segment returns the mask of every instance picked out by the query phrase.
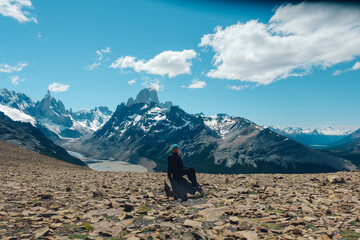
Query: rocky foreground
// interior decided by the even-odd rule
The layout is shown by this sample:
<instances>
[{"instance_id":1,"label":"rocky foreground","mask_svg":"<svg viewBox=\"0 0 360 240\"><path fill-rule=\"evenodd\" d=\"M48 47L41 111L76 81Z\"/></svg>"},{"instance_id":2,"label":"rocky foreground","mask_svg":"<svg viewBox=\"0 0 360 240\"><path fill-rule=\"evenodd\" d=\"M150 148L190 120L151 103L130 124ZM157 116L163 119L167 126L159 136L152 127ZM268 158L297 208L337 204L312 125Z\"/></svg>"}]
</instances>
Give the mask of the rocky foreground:
<instances>
[{"instance_id":1,"label":"rocky foreground","mask_svg":"<svg viewBox=\"0 0 360 240\"><path fill-rule=\"evenodd\" d=\"M360 172L343 172L327 174L282 175L278 174L234 175L221 175L199 174L199 181L208 193L204 198L196 194L185 201L167 198L164 191L165 173L98 172L58 161L0 142L0 239L168 239L324 239L360 239Z\"/></svg>"}]
</instances>

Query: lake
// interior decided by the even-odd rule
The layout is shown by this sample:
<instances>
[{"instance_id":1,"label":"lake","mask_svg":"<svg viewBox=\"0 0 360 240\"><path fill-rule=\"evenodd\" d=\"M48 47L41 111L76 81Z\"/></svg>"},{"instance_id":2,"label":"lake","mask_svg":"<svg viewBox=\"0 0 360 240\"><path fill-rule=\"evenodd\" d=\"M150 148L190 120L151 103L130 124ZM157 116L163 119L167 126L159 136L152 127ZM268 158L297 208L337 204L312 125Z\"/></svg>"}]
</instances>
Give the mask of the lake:
<instances>
[{"instance_id":1,"label":"lake","mask_svg":"<svg viewBox=\"0 0 360 240\"><path fill-rule=\"evenodd\" d=\"M147 172L147 168L143 166L136 164L131 164L124 161L107 160L101 159L88 158L83 155L83 154L77 152L69 151L68 151L71 155L80 159L86 163L88 164L89 168L90 168L97 171L115 171L120 172L124 171L137 172Z\"/></svg>"}]
</instances>

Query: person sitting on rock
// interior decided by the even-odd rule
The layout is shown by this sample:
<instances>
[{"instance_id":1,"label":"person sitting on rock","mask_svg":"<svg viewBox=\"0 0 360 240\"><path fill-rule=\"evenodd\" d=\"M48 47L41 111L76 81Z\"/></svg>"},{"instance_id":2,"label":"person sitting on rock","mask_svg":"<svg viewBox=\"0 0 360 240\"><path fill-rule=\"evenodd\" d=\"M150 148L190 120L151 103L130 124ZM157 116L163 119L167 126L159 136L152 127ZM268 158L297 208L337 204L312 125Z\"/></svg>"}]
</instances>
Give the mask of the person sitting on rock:
<instances>
[{"instance_id":1,"label":"person sitting on rock","mask_svg":"<svg viewBox=\"0 0 360 240\"><path fill-rule=\"evenodd\" d=\"M175 144L172 147L172 151L171 155L168 156L168 176L169 180L172 177L176 178L180 178L186 174L188 178L191 182L194 188L200 188L200 186L197 181L196 178L195 169L193 168L188 168L183 166L182 158L181 158L179 154L181 152L178 150L178 146L179 145Z\"/></svg>"}]
</instances>

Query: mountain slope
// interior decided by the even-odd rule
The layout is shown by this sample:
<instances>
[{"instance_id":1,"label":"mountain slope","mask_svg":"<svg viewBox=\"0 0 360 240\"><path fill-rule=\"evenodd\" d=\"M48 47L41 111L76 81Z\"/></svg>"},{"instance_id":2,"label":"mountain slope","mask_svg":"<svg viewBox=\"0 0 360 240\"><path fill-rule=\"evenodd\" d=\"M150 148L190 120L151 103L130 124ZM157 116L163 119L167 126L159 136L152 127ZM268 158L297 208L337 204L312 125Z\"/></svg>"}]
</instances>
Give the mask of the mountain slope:
<instances>
[{"instance_id":1,"label":"mountain slope","mask_svg":"<svg viewBox=\"0 0 360 240\"><path fill-rule=\"evenodd\" d=\"M338 141L337 141L333 143L332 143L330 147L334 147L338 145L342 145L348 143L349 143L359 138L360 138L360 129L359 129L355 131L343 138Z\"/></svg>"},{"instance_id":2,"label":"mountain slope","mask_svg":"<svg viewBox=\"0 0 360 240\"><path fill-rule=\"evenodd\" d=\"M334 146L330 148L324 150L323 152L339 157L344 158L349 160L354 164L360 167L360 129L359 129L340 141Z\"/></svg>"},{"instance_id":3,"label":"mountain slope","mask_svg":"<svg viewBox=\"0 0 360 240\"><path fill-rule=\"evenodd\" d=\"M298 172L326 172L355 168L352 164L345 160L322 153L275 133L269 129L265 129L244 118L238 117L232 117L222 114L210 117L187 113L178 106L173 106L169 109L162 107L155 101L144 100L143 102L119 105L109 121L89 138L82 147L82 151L99 157L129 161L133 163L139 163L149 167L156 165L155 170L165 171L167 167L167 157L170 152L170 144L179 143L185 165L196 167L198 171L210 173L273 172L293 173Z\"/></svg>"},{"instance_id":4,"label":"mountain slope","mask_svg":"<svg viewBox=\"0 0 360 240\"><path fill-rule=\"evenodd\" d=\"M55 170L72 171L92 171L90 168L82 166L76 165L54 158L25 149L4 141L0 140L0 166L7 168L12 168L19 173L19 167L21 167L23 171L25 169L34 173L37 171L50 170L54 171ZM49 178L50 176L46 176Z\"/></svg>"},{"instance_id":5,"label":"mountain slope","mask_svg":"<svg viewBox=\"0 0 360 240\"><path fill-rule=\"evenodd\" d=\"M0 140L10 143L28 150L61 160L67 162L78 165L82 166L86 166L86 164L80 160L72 156L63 148L55 144L42 133L39 129L35 127L30 123L26 123L18 121L14 121L10 118L0 111Z\"/></svg>"}]
</instances>

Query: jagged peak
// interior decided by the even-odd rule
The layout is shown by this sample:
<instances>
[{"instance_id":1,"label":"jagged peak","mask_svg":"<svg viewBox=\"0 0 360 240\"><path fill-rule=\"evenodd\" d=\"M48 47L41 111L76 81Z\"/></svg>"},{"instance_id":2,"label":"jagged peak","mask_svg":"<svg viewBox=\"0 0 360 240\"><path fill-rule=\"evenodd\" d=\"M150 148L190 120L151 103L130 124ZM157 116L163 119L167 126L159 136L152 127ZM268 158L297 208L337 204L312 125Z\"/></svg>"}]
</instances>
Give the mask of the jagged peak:
<instances>
[{"instance_id":1,"label":"jagged peak","mask_svg":"<svg viewBox=\"0 0 360 240\"><path fill-rule=\"evenodd\" d=\"M131 97L127 100L126 106L130 107L131 106L135 104L140 103L151 104L152 102L156 104L156 106L158 106L162 108L170 109L173 104L171 101L167 101L164 103L162 103L159 101L156 89L152 88L144 88L138 93L135 99Z\"/></svg>"},{"instance_id":2,"label":"jagged peak","mask_svg":"<svg viewBox=\"0 0 360 240\"><path fill-rule=\"evenodd\" d=\"M50 90L47 90L46 94L45 94L44 98L51 98L52 97L51 94Z\"/></svg>"},{"instance_id":3,"label":"jagged peak","mask_svg":"<svg viewBox=\"0 0 360 240\"><path fill-rule=\"evenodd\" d=\"M142 89L137 95L135 101L135 103L147 103L154 102L158 104L160 103L158 98L157 91L155 89L151 88L144 88L146 89Z\"/></svg>"}]
</instances>

